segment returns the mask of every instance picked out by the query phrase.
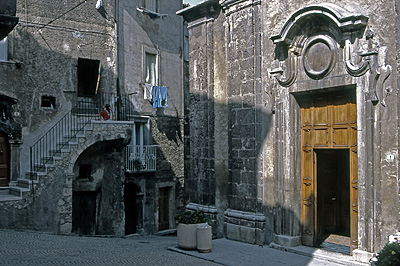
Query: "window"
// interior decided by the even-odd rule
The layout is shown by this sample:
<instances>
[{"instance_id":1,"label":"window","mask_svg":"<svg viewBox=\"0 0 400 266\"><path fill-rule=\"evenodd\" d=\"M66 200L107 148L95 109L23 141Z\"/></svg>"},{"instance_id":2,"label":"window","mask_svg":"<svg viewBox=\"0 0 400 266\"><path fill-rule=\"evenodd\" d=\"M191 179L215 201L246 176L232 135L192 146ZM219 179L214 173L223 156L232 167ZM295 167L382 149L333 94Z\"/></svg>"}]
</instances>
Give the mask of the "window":
<instances>
[{"instance_id":1,"label":"window","mask_svg":"<svg viewBox=\"0 0 400 266\"><path fill-rule=\"evenodd\" d=\"M0 104L0 120L4 121L9 120L8 111L8 106L5 104Z\"/></svg>"},{"instance_id":2,"label":"window","mask_svg":"<svg viewBox=\"0 0 400 266\"><path fill-rule=\"evenodd\" d=\"M87 179L91 180L91 176L92 168L90 164L83 164L79 166L79 178L82 179Z\"/></svg>"},{"instance_id":3,"label":"window","mask_svg":"<svg viewBox=\"0 0 400 266\"><path fill-rule=\"evenodd\" d=\"M145 83L147 83L153 85L158 85L158 74L157 67L158 69L157 62L157 55L152 53L146 52L145 53Z\"/></svg>"},{"instance_id":4,"label":"window","mask_svg":"<svg viewBox=\"0 0 400 266\"><path fill-rule=\"evenodd\" d=\"M88 59L78 58L78 96L89 97L94 96L98 88L99 84L100 67L101 67L99 60L94 60Z\"/></svg>"},{"instance_id":5,"label":"window","mask_svg":"<svg viewBox=\"0 0 400 266\"><path fill-rule=\"evenodd\" d=\"M152 11L157 12L157 0L144 0L144 5L145 5L144 7L149 10Z\"/></svg>"},{"instance_id":6,"label":"window","mask_svg":"<svg viewBox=\"0 0 400 266\"><path fill-rule=\"evenodd\" d=\"M5 38L4 39L0 41L0 61L4 61L3 62L8 60L8 44L7 37Z\"/></svg>"},{"instance_id":7,"label":"window","mask_svg":"<svg viewBox=\"0 0 400 266\"><path fill-rule=\"evenodd\" d=\"M56 101L55 97L51 96L42 96L41 101L41 106L42 108L46 108L55 109L55 105Z\"/></svg>"}]
</instances>

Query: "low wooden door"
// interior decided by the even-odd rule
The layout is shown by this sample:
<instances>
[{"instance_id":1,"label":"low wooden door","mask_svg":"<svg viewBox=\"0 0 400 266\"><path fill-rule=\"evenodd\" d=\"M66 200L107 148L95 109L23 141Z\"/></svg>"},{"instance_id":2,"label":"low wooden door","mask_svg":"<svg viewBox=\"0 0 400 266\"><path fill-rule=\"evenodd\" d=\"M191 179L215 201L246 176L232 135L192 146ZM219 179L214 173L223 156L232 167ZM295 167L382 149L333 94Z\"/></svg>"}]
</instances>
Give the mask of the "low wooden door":
<instances>
[{"instance_id":1,"label":"low wooden door","mask_svg":"<svg viewBox=\"0 0 400 266\"><path fill-rule=\"evenodd\" d=\"M357 125L355 93L351 91L342 91L322 94L309 95L300 99L301 109L301 145L302 167L301 171L302 195L302 244L312 246L317 245L317 235L319 231L317 198L324 195L318 195L317 182L317 169L316 164L317 156L316 151L323 149L344 149L348 151L349 155L349 184L342 184L350 187L350 199L348 203L350 206L350 224L351 250L357 248L358 216L357 173Z\"/></svg>"},{"instance_id":2,"label":"low wooden door","mask_svg":"<svg viewBox=\"0 0 400 266\"><path fill-rule=\"evenodd\" d=\"M7 134L0 132L0 187L8 186L8 185L10 181L9 167L10 163L9 151L9 147Z\"/></svg>"}]
</instances>

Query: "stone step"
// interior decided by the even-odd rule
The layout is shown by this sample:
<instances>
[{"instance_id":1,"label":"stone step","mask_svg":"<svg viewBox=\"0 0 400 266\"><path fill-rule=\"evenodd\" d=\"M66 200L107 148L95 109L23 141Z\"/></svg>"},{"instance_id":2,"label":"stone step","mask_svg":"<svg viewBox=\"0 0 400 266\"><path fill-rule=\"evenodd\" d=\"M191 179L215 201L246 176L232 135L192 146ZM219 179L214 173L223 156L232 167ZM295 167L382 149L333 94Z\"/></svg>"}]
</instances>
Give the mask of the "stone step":
<instances>
[{"instance_id":1,"label":"stone step","mask_svg":"<svg viewBox=\"0 0 400 266\"><path fill-rule=\"evenodd\" d=\"M31 190L29 188L15 187L10 187L9 190L10 194L15 196L20 197L22 198L24 194L26 194L30 192Z\"/></svg>"},{"instance_id":2,"label":"stone step","mask_svg":"<svg viewBox=\"0 0 400 266\"><path fill-rule=\"evenodd\" d=\"M47 163L45 164L35 164L34 167L33 167L36 172L47 172L47 169L56 167L54 165L54 164Z\"/></svg>"},{"instance_id":3,"label":"stone step","mask_svg":"<svg viewBox=\"0 0 400 266\"><path fill-rule=\"evenodd\" d=\"M33 172L27 171L25 174L25 179L26 179L30 180L32 177L32 180L36 180L36 181L40 180L40 178L47 175L47 173L43 172Z\"/></svg>"},{"instance_id":4,"label":"stone step","mask_svg":"<svg viewBox=\"0 0 400 266\"><path fill-rule=\"evenodd\" d=\"M0 202L5 201L10 201L21 200L22 198L23 197L17 196L10 194L10 189L8 188L1 188L0 191Z\"/></svg>"},{"instance_id":5,"label":"stone step","mask_svg":"<svg viewBox=\"0 0 400 266\"><path fill-rule=\"evenodd\" d=\"M18 187L31 189L33 185L40 183L36 180L22 179L18 179L17 181L17 185Z\"/></svg>"}]
</instances>

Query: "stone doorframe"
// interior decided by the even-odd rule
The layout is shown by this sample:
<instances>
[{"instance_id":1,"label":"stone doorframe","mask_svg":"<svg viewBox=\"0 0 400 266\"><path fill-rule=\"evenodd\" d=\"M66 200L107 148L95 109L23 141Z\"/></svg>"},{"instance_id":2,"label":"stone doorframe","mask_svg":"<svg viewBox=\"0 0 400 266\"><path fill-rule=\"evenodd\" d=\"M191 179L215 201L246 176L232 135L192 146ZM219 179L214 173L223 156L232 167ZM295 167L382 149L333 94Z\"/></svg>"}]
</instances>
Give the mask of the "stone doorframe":
<instances>
[{"instance_id":1,"label":"stone doorframe","mask_svg":"<svg viewBox=\"0 0 400 266\"><path fill-rule=\"evenodd\" d=\"M372 143L380 143L380 127L374 123L380 119L381 109L386 107L390 90L384 86L391 73L391 67L377 62L385 62L386 55L377 45L373 32L367 29L368 17L362 14L355 14L333 4L322 4L303 7L290 16L278 34L271 37L275 47L275 59L269 72L276 80L268 93L274 101L272 107L275 114L275 142L274 177L277 191L275 196L276 204L282 206L275 214L277 218L292 221L275 227L275 243L292 246L301 244L302 229L300 224L301 210L301 169L300 108L295 95L303 93L319 92L351 88L356 89L357 105L357 124L359 129L357 133L358 159L358 248L353 253L355 259L362 261L369 260L374 251L372 239L380 237L379 229L375 228L376 219L376 201L373 187L380 182L380 170L367 162L377 163L381 155L379 149L374 149ZM290 208L292 212L283 211Z\"/></svg>"}]
</instances>

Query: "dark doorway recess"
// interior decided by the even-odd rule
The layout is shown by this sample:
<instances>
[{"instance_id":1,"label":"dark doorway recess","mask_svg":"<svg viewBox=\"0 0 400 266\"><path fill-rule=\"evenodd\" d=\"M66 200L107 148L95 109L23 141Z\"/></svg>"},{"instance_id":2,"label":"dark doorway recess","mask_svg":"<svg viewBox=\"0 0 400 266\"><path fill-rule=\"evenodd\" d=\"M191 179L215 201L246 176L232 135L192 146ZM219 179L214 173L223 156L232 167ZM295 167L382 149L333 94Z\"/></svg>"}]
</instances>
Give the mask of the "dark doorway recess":
<instances>
[{"instance_id":1,"label":"dark doorway recess","mask_svg":"<svg viewBox=\"0 0 400 266\"><path fill-rule=\"evenodd\" d=\"M137 232L137 219L138 221L137 213L138 215L137 208L137 194L138 190L137 186L133 183L127 183L125 186L124 192L125 214L125 235L134 234Z\"/></svg>"},{"instance_id":2,"label":"dark doorway recess","mask_svg":"<svg viewBox=\"0 0 400 266\"><path fill-rule=\"evenodd\" d=\"M170 187L161 187L159 191L159 231L169 229L169 199Z\"/></svg>"},{"instance_id":3,"label":"dark doorway recess","mask_svg":"<svg viewBox=\"0 0 400 266\"><path fill-rule=\"evenodd\" d=\"M81 235L91 235L95 234L96 224L96 203L97 191L85 191L83 192L73 192L73 212L72 227L72 231Z\"/></svg>"},{"instance_id":4,"label":"dark doorway recess","mask_svg":"<svg viewBox=\"0 0 400 266\"><path fill-rule=\"evenodd\" d=\"M10 158L9 149L8 136L6 133L0 132L0 187L4 187L9 185L10 179L10 170L9 172L10 166Z\"/></svg>"},{"instance_id":5,"label":"dark doorway recess","mask_svg":"<svg viewBox=\"0 0 400 266\"><path fill-rule=\"evenodd\" d=\"M317 172L317 208L317 242L322 248L331 249L338 252L350 254L350 164L349 149L323 149L316 150Z\"/></svg>"},{"instance_id":6,"label":"dark doorway recess","mask_svg":"<svg viewBox=\"0 0 400 266\"><path fill-rule=\"evenodd\" d=\"M97 91L99 85L100 73L100 62L101 61L97 60L78 58L78 96L83 97L94 97Z\"/></svg>"}]
</instances>

